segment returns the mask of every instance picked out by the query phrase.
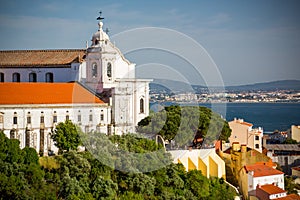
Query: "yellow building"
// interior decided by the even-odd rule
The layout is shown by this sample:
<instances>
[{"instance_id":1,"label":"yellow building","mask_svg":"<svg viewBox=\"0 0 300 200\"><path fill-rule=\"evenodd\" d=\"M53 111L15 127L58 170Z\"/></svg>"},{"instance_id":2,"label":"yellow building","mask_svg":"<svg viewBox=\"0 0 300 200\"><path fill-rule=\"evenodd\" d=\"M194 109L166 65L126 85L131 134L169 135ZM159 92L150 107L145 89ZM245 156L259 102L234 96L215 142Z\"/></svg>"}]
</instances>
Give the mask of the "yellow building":
<instances>
[{"instance_id":1,"label":"yellow building","mask_svg":"<svg viewBox=\"0 0 300 200\"><path fill-rule=\"evenodd\" d=\"M226 166L230 168L237 185L239 185L240 191L243 195L243 196L248 198L249 197L248 192L248 174L244 172L245 168L245 166L257 164L258 165L265 165L273 167L276 167L276 164L272 162L272 160L264 154L257 151L253 149L247 148L247 146L245 145L240 145L240 144L236 142L237 143L233 143L232 148L229 149L223 152L222 153L222 157L226 163ZM252 195L250 199L257 199ZM227 172L228 175L231 172Z\"/></svg>"},{"instance_id":2,"label":"yellow building","mask_svg":"<svg viewBox=\"0 0 300 200\"><path fill-rule=\"evenodd\" d=\"M298 142L300 142L300 125L296 126L297 125L292 125L291 128L291 138L297 141Z\"/></svg>"},{"instance_id":3,"label":"yellow building","mask_svg":"<svg viewBox=\"0 0 300 200\"><path fill-rule=\"evenodd\" d=\"M225 163L216 153L214 148L210 149L201 149L185 150L181 150L167 151L172 155L173 163L181 163L185 167L186 171L196 170L200 170L207 178L211 177L226 178L225 169Z\"/></svg>"}]
</instances>

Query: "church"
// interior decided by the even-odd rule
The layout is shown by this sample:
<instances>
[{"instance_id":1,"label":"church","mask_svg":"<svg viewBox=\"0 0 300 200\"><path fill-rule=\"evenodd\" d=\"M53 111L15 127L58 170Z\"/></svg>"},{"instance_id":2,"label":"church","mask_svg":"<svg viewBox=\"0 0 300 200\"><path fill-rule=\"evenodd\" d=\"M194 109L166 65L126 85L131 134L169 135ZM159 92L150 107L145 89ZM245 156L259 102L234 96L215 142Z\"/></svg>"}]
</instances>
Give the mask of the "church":
<instances>
[{"instance_id":1,"label":"church","mask_svg":"<svg viewBox=\"0 0 300 200\"><path fill-rule=\"evenodd\" d=\"M21 148L29 146L44 154L51 150L57 151L49 135L58 123L69 119L76 124L85 132L97 131L106 134L123 134L135 132L137 124L140 120L149 115L149 83L153 80L147 79L137 79L135 75L135 64L126 59L122 53L110 40L109 36L103 29L103 19L100 15L98 24L99 28L97 32L93 34L91 45L85 49L30 50L14 50L0 51L0 130L3 130L7 137L19 139Z\"/></svg>"}]
</instances>

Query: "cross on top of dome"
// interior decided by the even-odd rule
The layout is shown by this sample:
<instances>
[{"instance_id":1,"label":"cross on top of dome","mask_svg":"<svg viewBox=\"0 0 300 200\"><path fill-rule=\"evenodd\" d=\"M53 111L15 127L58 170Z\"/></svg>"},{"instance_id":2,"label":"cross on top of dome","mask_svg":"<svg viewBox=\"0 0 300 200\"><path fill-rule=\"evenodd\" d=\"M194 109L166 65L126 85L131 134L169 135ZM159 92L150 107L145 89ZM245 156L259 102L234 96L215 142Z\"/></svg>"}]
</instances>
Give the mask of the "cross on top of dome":
<instances>
[{"instance_id":1,"label":"cross on top of dome","mask_svg":"<svg viewBox=\"0 0 300 200\"><path fill-rule=\"evenodd\" d=\"M100 15L102 15L102 11L99 12L99 17L97 17L97 20L99 20L98 24L99 26L99 30L101 30L103 26L103 22L101 21L105 18Z\"/></svg>"}]
</instances>

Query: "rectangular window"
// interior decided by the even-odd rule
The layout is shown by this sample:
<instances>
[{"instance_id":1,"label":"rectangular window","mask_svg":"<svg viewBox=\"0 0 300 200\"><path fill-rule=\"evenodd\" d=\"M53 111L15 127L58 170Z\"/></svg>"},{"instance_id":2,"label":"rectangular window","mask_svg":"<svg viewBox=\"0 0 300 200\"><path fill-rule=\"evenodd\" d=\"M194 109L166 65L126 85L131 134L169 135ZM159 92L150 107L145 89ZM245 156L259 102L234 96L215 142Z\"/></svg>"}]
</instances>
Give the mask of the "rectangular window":
<instances>
[{"instance_id":1,"label":"rectangular window","mask_svg":"<svg viewBox=\"0 0 300 200\"><path fill-rule=\"evenodd\" d=\"M259 144L255 144L255 148L258 149L259 148Z\"/></svg>"},{"instance_id":2,"label":"rectangular window","mask_svg":"<svg viewBox=\"0 0 300 200\"><path fill-rule=\"evenodd\" d=\"M41 116L40 119L40 123L42 123L43 125L44 121L44 116Z\"/></svg>"},{"instance_id":3,"label":"rectangular window","mask_svg":"<svg viewBox=\"0 0 300 200\"><path fill-rule=\"evenodd\" d=\"M104 114L100 114L100 120L103 121L104 119Z\"/></svg>"},{"instance_id":4,"label":"rectangular window","mask_svg":"<svg viewBox=\"0 0 300 200\"><path fill-rule=\"evenodd\" d=\"M27 118L27 124L31 124L31 117L29 115Z\"/></svg>"},{"instance_id":5,"label":"rectangular window","mask_svg":"<svg viewBox=\"0 0 300 200\"><path fill-rule=\"evenodd\" d=\"M69 115L66 115L66 121L69 120Z\"/></svg>"},{"instance_id":6,"label":"rectangular window","mask_svg":"<svg viewBox=\"0 0 300 200\"><path fill-rule=\"evenodd\" d=\"M81 122L81 115L78 115L78 122Z\"/></svg>"},{"instance_id":7,"label":"rectangular window","mask_svg":"<svg viewBox=\"0 0 300 200\"><path fill-rule=\"evenodd\" d=\"M92 122L93 120L93 115L91 113L89 116L89 121Z\"/></svg>"},{"instance_id":8,"label":"rectangular window","mask_svg":"<svg viewBox=\"0 0 300 200\"><path fill-rule=\"evenodd\" d=\"M17 124L17 117L15 117L17 116L13 117L13 124Z\"/></svg>"},{"instance_id":9,"label":"rectangular window","mask_svg":"<svg viewBox=\"0 0 300 200\"><path fill-rule=\"evenodd\" d=\"M255 136L255 140L259 140L259 136Z\"/></svg>"},{"instance_id":10,"label":"rectangular window","mask_svg":"<svg viewBox=\"0 0 300 200\"><path fill-rule=\"evenodd\" d=\"M53 116L53 123L56 123L57 121L57 116Z\"/></svg>"},{"instance_id":11,"label":"rectangular window","mask_svg":"<svg viewBox=\"0 0 300 200\"><path fill-rule=\"evenodd\" d=\"M3 121L3 117L4 116L0 115L0 123L3 123L4 119Z\"/></svg>"},{"instance_id":12,"label":"rectangular window","mask_svg":"<svg viewBox=\"0 0 300 200\"><path fill-rule=\"evenodd\" d=\"M29 147L30 147L30 143L31 135L29 130L27 129L25 132L25 145Z\"/></svg>"}]
</instances>

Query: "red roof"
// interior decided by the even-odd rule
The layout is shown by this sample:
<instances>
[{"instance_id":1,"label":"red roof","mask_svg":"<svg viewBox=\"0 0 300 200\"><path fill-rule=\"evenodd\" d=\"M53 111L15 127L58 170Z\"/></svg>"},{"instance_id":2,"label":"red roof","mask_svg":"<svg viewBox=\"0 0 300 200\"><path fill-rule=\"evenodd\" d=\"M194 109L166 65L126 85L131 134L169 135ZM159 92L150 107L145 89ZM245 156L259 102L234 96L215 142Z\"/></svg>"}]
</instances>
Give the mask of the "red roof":
<instances>
[{"instance_id":1,"label":"red roof","mask_svg":"<svg viewBox=\"0 0 300 200\"><path fill-rule=\"evenodd\" d=\"M251 165L248 165L244 166L245 169L247 173L251 171L255 172L254 173L253 177L259 177L266 176L277 175L284 174L284 173L269 166L262 164L255 164Z\"/></svg>"},{"instance_id":2,"label":"red roof","mask_svg":"<svg viewBox=\"0 0 300 200\"><path fill-rule=\"evenodd\" d=\"M16 50L0 51L0 67L30 67L51 66L55 65L62 66L69 65L74 62L81 63L83 58L85 54L85 49L62 49L60 50Z\"/></svg>"},{"instance_id":3,"label":"red roof","mask_svg":"<svg viewBox=\"0 0 300 200\"><path fill-rule=\"evenodd\" d=\"M245 122L239 122L239 123L250 127L254 125L253 124Z\"/></svg>"},{"instance_id":4,"label":"red roof","mask_svg":"<svg viewBox=\"0 0 300 200\"><path fill-rule=\"evenodd\" d=\"M265 185L259 186L261 187L259 188L265 192L270 195L275 194L286 193L286 191L277 186L276 186L272 184L269 184Z\"/></svg>"},{"instance_id":5,"label":"red roof","mask_svg":"<svg viewBox=\"0 0 300 200\"><path fill-rule=\"evenodd\" d=\"M18 105L23 104L61 104L84 103L98 103L102 104L104 102L86 89L77 83L0 83L0 105L10 105L14 104Z\"/></svg>"}]
</instances>

